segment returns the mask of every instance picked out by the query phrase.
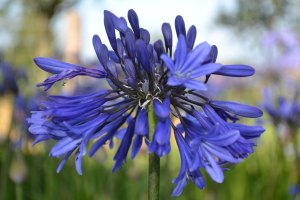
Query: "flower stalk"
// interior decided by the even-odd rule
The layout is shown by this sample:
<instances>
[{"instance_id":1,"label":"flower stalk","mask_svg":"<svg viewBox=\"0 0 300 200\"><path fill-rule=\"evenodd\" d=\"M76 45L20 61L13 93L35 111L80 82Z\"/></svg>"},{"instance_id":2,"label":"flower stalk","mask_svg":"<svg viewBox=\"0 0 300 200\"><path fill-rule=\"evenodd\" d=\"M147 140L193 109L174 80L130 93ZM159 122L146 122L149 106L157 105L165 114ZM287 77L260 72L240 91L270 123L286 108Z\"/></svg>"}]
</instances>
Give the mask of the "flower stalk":
<instances>
[{"instance_id":1,"label":"flower stalk","mask_svg":"<svg viewBox=\"0 0 300 200\"><path fill-rule=\"evenodd\" d=\"M159 193L160 173L160 159L154 152L149 154L149 165L148 184L148 200L158 200L159 198ZM158 121L158 119L155 114L154 111L152 104L148 109L149 132L149 141L151 142L152 140L155 128Z\"/></svg>"}]
</instances>

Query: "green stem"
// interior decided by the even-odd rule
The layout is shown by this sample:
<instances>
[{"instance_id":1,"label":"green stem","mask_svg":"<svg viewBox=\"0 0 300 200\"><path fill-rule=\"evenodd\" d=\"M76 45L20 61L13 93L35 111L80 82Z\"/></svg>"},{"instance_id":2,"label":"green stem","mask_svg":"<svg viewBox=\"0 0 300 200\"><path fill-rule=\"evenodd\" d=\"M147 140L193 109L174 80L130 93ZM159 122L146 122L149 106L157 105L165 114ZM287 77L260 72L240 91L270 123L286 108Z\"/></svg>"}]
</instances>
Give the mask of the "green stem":
<instances>
[{"instance_id":1,"label":"green stem","mask_svg":"<svg viewBox=\"0 0 300 200\"><path fill-rule=\"evenodd\" d=\"M151 153L150 155L149 153L149 166L148 185L148 200L158 200L159 198L159 192L160 172L160 159L155 153ZM152 140L155 128L158 121L158 119L155 114L153 108L153 106L150 106L148 109L149 132L149 141L151 142Z\"/></svg>"},{"instance_id":2,"label":"green stem","mask_svg":"<svg viewBox=\"0 0 300 200\"><path fill-rule=\"evenodd\" d=\"M299 148L298 137L297 133L298 131L297 126L293 125L290 125L290 127L292 134L292 138L294 149L296 155L295 162L296 160L296 164L298 171L300 168L300 157L298 149ZM297 184L300 185L300 174L298 174Z\"/></svg>"},{"instance_id":3,"label":"green stem","mask_svg":"<svg viewBox=\"0 0 300 200\"><path fill-rule=\"evenodd\" d=\"M16 186L16 200L23 200L22 192L22 188L21 184L17 183Z\"/></svg>"}]
</instances>

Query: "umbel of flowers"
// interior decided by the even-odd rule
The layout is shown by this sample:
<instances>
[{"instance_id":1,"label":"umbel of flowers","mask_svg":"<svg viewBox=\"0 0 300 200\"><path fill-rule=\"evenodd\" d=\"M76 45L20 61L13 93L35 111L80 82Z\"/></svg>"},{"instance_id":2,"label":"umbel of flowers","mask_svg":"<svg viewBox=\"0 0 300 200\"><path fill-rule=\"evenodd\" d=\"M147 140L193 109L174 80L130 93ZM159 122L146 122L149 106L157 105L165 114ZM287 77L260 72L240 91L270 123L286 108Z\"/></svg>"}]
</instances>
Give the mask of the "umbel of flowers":
<instances>
[{"instance_id":1,"label":"umbel of flowers","mask_svg":"<svg viewBox=\"0 0 300 200\"><path fill-rule=\"evenodd\" d=\"M131 146L131 159L135 158L144 140L147 145L149 153L155 152L160 158L166 155L172 150L170 145L171 129L174 133L181 158L181 167L178 177L173 180L175 187L172 196L179 196L189 180L202 190L205 186L205 181L199 169L203 167L214 181L221 183L224 178L223 171L227 169L219 166L227 162L239 163L251 153L256 145L251 139L258 138L265 130L260 126L251 126L235 123L238 119L237 115L245 117L256 118L262 116L262 111L252 106L232 102L213 100L202 95L198 91L207 90L206 84L212 75L219 75L237 77L251 76L255 72L253 68L245 65L224 65L216 63L218 48L205 42L194 47L196 32L195 26L191 26L187 32L183 18L179 14L175 20L176 35L178 39L174 57L172 57L173 37L170 23L163 23L161 27L164 41L159 40L150 45L150 33L145 29L140 27L138 16L134 10L128 10L128 23L125 18L119 17L108 11L104 11L104 25L112 50L111 52L96 34L93 38L93 45L97 56L104 70L86 68L52 59L39 57L34 59L36 65L47 72L55 74L36 86L44 86L45 91L50 89L55 82L67 80L79 75L95 78L105 78L108 82L112 89L103 90L95 93L75 96L62 96L52 95L48 97L49 101L40 102L41 111L32 111L32 117L27 120L31 125L29 130L38 137L34 144L49 139L57 140L50 153L51 157L64 157L57 170L59 172L70 155L75 152L75 163L77 172L81 174L82 157L86 154L86 145L90 140L97 139L89 151L90 158L108 141L110 149L114 147L113 140L114 136L122 141L114 158L115 163L111 172L121 168ZM148 109L152 105L158 120L152 140L149 141ZM176 128L172 123L170 114L180 119L180 123ZM200 97L201 101L192 100L191 96ZM205 81L201 82L196 78L205 76ZM128 123L128 128L121 128L124 123ZM119 39L115 34L116 29L119 33ZM122 73L118 73L117 68L121 68Z\"/></svg>"}]
</instances>

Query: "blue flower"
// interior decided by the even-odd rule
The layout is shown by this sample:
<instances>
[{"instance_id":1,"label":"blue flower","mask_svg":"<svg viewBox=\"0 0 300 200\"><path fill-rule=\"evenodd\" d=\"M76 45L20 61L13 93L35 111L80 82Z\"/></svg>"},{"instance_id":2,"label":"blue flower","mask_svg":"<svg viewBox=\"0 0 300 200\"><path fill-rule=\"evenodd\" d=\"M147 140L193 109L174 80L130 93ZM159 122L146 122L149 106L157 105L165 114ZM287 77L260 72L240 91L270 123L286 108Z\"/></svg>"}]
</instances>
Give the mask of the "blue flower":
<instances>
[{"instance_id":1,"label":"blue flower","mask_svg":"<svg viewBox=\"0 0 300 200\"><path fill-rule=\"evenodd\" d=\"M210 74L216 71L221 68L221 64L210 63L208 64L202 65L209 54L210 50L210 46L207 42L202 43L194 48L188 55L187 52L187 47L185 39L183 35L180 35L178 39L177 50L176 48L175 58L176 56L175 65L170 57L165 54L161 55L161 59L164 61L171 73L171 75L168 79L168 85L173 86L177 86L182 85L188 88L192 89L201 90L205 90L207 89L206 85L202 82L193 79L197 78L204 75Z\"/></svg>"},{"instance_id":2,"label":"blue flower","mask_svg":"<svg viewBox=\"0 0 300 200\"><path fill-rule=\"evenodd\" d=\"M38 137L34 144L51 139L58 141L49 152L51 157L64 157L56 172L59 172L71 154L75 152L75 163L77 172L81 174L82 157L87 153L86 147L90 140L96 140L90 148L89 157L93 156L103 145L109 144L110 149L114 148L114 139L120 139L121 143L114 157L115 163L111 172L121 169L131 147L131 159L135 159L144 141L148 147L148 153L154 153L160 157L167 155L171 149L170 140L173 128L176 141L181 156L181 167L178 177L173 180L175 186L172 196L179 196L189 180L202 190L205 186L205 182L199 168L204 168L213 180L220 183L224 178L223 171L226 171L220 165L226 162L238 163L249 156L256 144L250 140L259 137L266 130L262 127L238 124L239 116L254 118L262 116L261 110L252 106L233 102L213 100L193 90L206 90L209 78L215 75L233 76L238 77L249 76L254 73L254 69L244 65L227 65L215 64L218 52L216 45L211 46L206 42L194 46L197 32L195 26L191 26L186 34L184 19L178 15L175 20L175 25L178 41L174 59L172 59L172 30L169 23L163 23L162 30L165 44L160 40L150 45L150 33L145 29L140 27L138 17L135 11L131 9L128 13L129 24L123 17L119 17L108 11L104 11L104 23L108 38L113 51L109 51L106 45L102 43L98 35L94 35L92 41L96 55L103 69L91 69L48 58L34 58L35 64L43 70L54 74L43 82L38 84L48 90L57 82L63 82L80 75L106 80L112 88L90 93L72 96L50 95L47 101L39 101L41 111L33 111L31 118L26 119L30 124L29 131ZM151 141L149 141L149 130L148 113L151 105L158 120ZM176 128L173 124L170 116L171 112L180 122ZM197 79L202 76L207 76L204 83ZM199 97L202 101L195 101L193 97ZM119 31L119 39L116 34L115 30ZM132 29L126 25L131 24ZM197 112L201 108L203 112Z\"/></svg>"}]
</instances>

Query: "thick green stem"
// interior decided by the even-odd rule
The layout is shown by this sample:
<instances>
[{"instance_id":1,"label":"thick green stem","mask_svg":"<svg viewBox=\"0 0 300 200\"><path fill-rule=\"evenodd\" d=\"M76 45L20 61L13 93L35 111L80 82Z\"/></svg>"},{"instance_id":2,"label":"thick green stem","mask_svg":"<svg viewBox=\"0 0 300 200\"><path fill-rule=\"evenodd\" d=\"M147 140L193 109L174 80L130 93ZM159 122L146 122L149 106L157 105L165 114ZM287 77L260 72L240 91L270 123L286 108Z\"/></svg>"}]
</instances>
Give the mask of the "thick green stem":
<instances>
[{"instance_id":1,"label":"thick green stem","mask_svg":"<svg viewBox=\"0 0 300 200\"><path fill-rule=\"evenodd\" d=\"M149 153L149 166L148 185L148 200L158 200L159 198L159 192L160 172L160 159L155 153L151 153L150 155ZM153 136L153 135L158 119L155 114L153 108L153 106L150 106L148 109L149 132L149 140L151 143Z\"/></svg>"}]
</instances>

